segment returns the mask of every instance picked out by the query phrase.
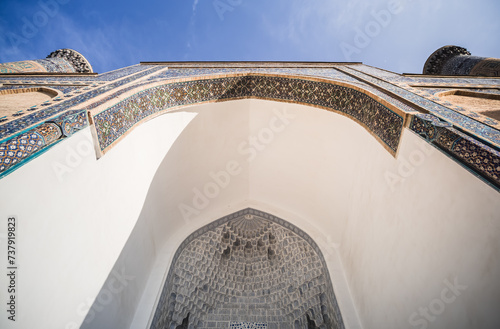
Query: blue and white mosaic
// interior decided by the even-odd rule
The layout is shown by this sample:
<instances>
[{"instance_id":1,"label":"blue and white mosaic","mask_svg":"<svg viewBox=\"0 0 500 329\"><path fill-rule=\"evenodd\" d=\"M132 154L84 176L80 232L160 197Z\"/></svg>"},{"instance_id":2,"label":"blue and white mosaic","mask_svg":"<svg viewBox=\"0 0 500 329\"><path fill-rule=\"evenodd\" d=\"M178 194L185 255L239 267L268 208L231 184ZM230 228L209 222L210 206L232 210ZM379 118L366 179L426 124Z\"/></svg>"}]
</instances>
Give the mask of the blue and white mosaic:
<instances>
[{"instance_id":1,"label":"blue and white mosaic","mask_svg":"<svg viewBox=\"0 0 500 329\"><path fill-rule=\"evenodd\" d=\"M451 104L444 99L436 96L436 93L459 87L490 94L500 94L500 79L469 77L435 77L405 76L360 64L333 64L328 68L286 67L263 67L173 68L167 69L166 65L140 64L97 75L63 76L30 76L0 75L0 90L41 87L51 88L64 92L63 96L0 118L0 144L5 146L15 142L14 137L32 133L37 125L41 125L86 101L108 92L114 91L104 98L88 104L81 114L103 104L112 104L114 98L135 88L142 91L94 116L100 144L103 150L147 116L178 106L219 100L251 97L291 101L343 111L366 126L395 154L404 120L401 113L407 116L423 112L429 112L452 125L446 128L449 133L441 132L447 136L451 133L462 137L453 145L458 146L464 143L473 143L464 148L479 148L486 158L471 160L463 153L458 154L456 148L450 149L440 146L444 151L453 153L455 158L494 185L499 186L496 173L488 167L475 165L484 161L494 161L500 146L499 122L495 120ZM346 97L345 92L351 90L343 85L338 105L324 96L331 92L331 85L346 83L376 95L371 98L359 91L352 91L353 97ZM79 116L72 117L73 113L67 113L68 120L57 120L63 138L83 126ZM271 91L285 81L302 81L307 81L308 90L304 99L297 99L299 89L279 87L278 93ZM380 113L396 113L381 105L381 101L399 114L387 122ZM366 107L368 98L374 107L360 116L354 109ZM5 161L18 165L31 156L25 156ZM163 86L144 90L148 84L165 80ZM325 87L313 78L327 79L333 82L329 87ZM199 82L167 82L179 78L190 78ZM309 90L311 85L321 86L316 94ZM238 78L229 78L230 74L243 74ZM132 82L143 77L147 79L137 84ZM134 106L140 100L145 105L138 108ZM265 75L279 75L279 77L259 76L260 72ZM291 77L304 76L303 80ZM161 90L163 97L156 97Z\"/></svg>"},{"instance_id":2,"label":"blue and white mosaic","mask_svg":"<svg viewBox=\"0 0 500 329\"><path fill-rule=\"evenodd\" d=\"M286 101L317 106L343 113L359 122L382 141L394 154L397 150L404 124L404 118L360 91L331 83L308 80L304 79L250 75L233 77L189 81L172 83L144 90L93 116L100 146L103 151L139 122L144 119L159 112L175 107L218 100L225 100L247 98L259 98Z\"/></svg>"},{"instance_id":3,"label":"blue and white mosaic","mask_svg":"<svg viewBox=\"0 0 500 329\"><path fill-rule=\"evenodd\" d=\"M500 148L500 131L468 117L437 103L420 96L397 86L391 84L372 77L348 67L344 68L338 68L341 70L359 77L364 80L381 87L390 92L404 99L413 103L416 107L420 107L442 119L443 119L464 130L473 134L487 142Z\"/></svg>"},{"instance_id":4,"label":"blue and white mosaic","mask_svg":"<svg viewBox=\"0 0 500 329\"><path fill-rule=\"evenodd\" d=\"M42 111L38 111L24 116L23 117L6 123L0 126L0 140L4 139L11 135L15 134L24 130L33 125L41 122L57 114L61 113L69 108L77 105L89 99L116 88L161 69L158 65L142 72L89 91L65 101L63 101L48 107Z\"/></svg>"}]
</instances>

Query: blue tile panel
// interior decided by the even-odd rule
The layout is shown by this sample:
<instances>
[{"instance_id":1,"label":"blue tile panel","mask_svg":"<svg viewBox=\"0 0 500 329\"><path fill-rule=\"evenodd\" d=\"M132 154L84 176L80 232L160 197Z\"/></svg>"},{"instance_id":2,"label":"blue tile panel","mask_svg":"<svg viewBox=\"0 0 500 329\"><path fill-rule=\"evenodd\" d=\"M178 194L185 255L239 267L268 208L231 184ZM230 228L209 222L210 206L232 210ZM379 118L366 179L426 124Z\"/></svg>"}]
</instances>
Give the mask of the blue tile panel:
<instances>
[{"instance_id":1,"label":"blue tile panel","mask_svg":"<svg viewBox=\"0 0 500 329\"><path fill-rule=\"evenodd\" d=\"M35 157L46 148L61 138L69 137L76 132L88 126L88 123L86 111L78 110L73 110L67 112L51 121L42 124L24 133L22 133L6 141L0 143L0 177L3 177Z\"/></svg>"},{"instance_id":2,"label":"blue tile panel","mask_svg":"<svg viewBox=\"0 0 500 329\"><path fill-rule=\"evenodd\" d=\"M496 79L479 77L438 77L411 75L402 75L366 65L356 64L358 65L347 65L344 67L349 67L385 81L397 84L405 84L409 85L416 84L434 84L442 86L448 86L459 85L463 87L477 85L492 86L496 86L500 87L500 79Z\"/></svg>"},{"instance_id":3,"label":"blue tile panel","mask_svg":"<svg viewBox=\"0 0 500 329\"><path fill-rule=\"evenodd\" d=\"M455 129L450 124L440 120L432 114L416 114L412 119L409 128L432 144L437 146L451 156L469 168L478 175L497 188L500 188L500 152Z\"/></svg>"},{"instance_id":4,"label":"blue tile panel","mask_svg":"<svg viewBox=\"0 0 500 329\"><path fill-rule=\"evenodd\" d=\"M268 73L293 75L294 76L300 75L309 76L315 73L320 74L321 78L332 79L332 81L339 81L346 82L366 90L376 95L396 107L408 113L418 112L406 104L384 93L379 90L356 79L350 77L332 68L333 69L294 69L280 69L256 70L242 69L225 69L221 70L211 69L184 69L189 72L184 73L180 72L182 70L176 69L162 72L149 78L148 81L137 85L132 85L126 88L121 89L94 103L87 105L85 109L90 110L97 107L114 98L130 90L147 84L154 81L164 81L164 79L184 78L188 77L195 76L195 73L199 73L201 77L206 75L223 74L228 75L238 73L248 74L253 73Z\"/></svg>"},{"instance_id":5,"label":"blue tile panel","mask_svg":"<svg viewBox=\"0 0 500 329\"><path fill-rule=\"evenodd\" d=\"M47 59L42 59L34 60L34 62L36 62L43 66L46 70L48 72L70 73L75 73L75 69L66 59L60 58L45 58Z\"/></svg>"},{"instance_id":6,"label":"blue tile panel","mask_svg":"<svg viewBox=\"0 0 500 329\"><path fill-rule=\"evenodd\" d=\"M437 103L415 94L402 88L372 77L348 67L338 68L341 70L359 77L363 80L367 81L384 89L428 111L434 115L453 124L453 125L470 133L497 147L500 147L500 131L468 117Z\"/></svg>"},{"instance_id":7,"label":"blue tile panel","mask_svg":"<svg viewBox=\"0 0 500 329\"><path fill-rule=\"evenodd\" d=\"M500 79L496 78L466 77L435 77L403 76L380 69L364 65L350 65L346 66L357 71L390 83L430 101L446 108L450 109L481 123L485 124L496 129L500 128L500 122L489 117L453 104L440 97L435 96L436 91L440 88L447 88L442 90L447 90L456 89L476 91L484 93L489 93L500 94Z\"/></svg>"},{"instance_id":8,"label":"blue tile panel","mask_svg":"<svg viewBox=\"0 0 500 329\"><path fill-rule=\"evenodd\" d=\"M402 117L365 94L353 89L331 83L293 78L262 76L242 76L222 78L206 79L183 82L176 82L151 88L141 91L109 108L99 113L93 117L101 151L105 149L140 121L159 112L175 107L218 100L225 100L247 98L259 98L286 101L317 106L342 113L356 120L361 123L384 143L391 151L395 153L399 144L404 122Z\"/></svg>"},{"instance_id":9,"label":"blue tile panel","mask_svg":"<svg viewBox=\"0 0 500 329\"><path fill-rule=\"evenodd\" d=\"M143 71L156 67L160 69L162 68L166 68L165 66L151 65L144 65L138 64L135 65L119 69L94 76L28 76L19 77L9 76L0 76L0 82L7 81L11 82L20 81L32 80L33 81L48 81L52 82L71 81L69 82L78 81L90 82L99 81L112 81Z\"/></svg>"},{"instance_id":10,"label":"blue tile panel","mask_svg":"<svg viewBox=\"0 0 500 329\"><path fill-rule=\"evenodd\" d=\"M30 84L27 84L23 85L4 85L0 87L0 91L4 90L19 89L42 87L59 90L60 91L65 94L68 93L75 91L83 87L84 86L78 86L58 85L54 85Z\"/></svg>"},{"instance_id":11,"label":"blue tile panel","mask_svg":"<svg viewBox=\"0 0 500 329\"><path fill-rule=\"evenodd\" d=\"M163 67L156 66L121 80L102 86L74 97L68 100L62 101L54 105L48 107L42 111L37 111L33 113L27 114L18 119L7 122L0 126L0 140L4 140L10 136L21 132L34 124L40 123L47 119L64 111L69 108L77 105L87 100L95 97L101 94L116 88L149 74L157 71Z\"/></svg>"},{"instance_id":12,"label":"blue tile panel","mask_svg":"<svg viewBox=\"0 0 500 329\"><path fill-rule=\"evenodd\" d=\"M60 128L54 123L45 123L33 129L26 133L19 135L5 143L0 144L0 176L21 164L21 162L29 158L37 152L42 150L45 146L49 145L56 140L62 135Z\"/></svg>"},{"instance_id":13,"label":"blue tile panel","mask_svg":"<svg viewBox=\"0 0 500 329\"><path fill-rule=\"evenodd\" d=\"M177 78L211 76L215 74L246 73L260 73L288 75L300 75L312 77L316 77L349 82L359 82L359 81L344 73L339 71L333 67L331 68L254 68L256 69L248 68L185 68L181 69L173 68L156 75L149 78L149 80L163 80Z\"/></svg>"}]
</instances>

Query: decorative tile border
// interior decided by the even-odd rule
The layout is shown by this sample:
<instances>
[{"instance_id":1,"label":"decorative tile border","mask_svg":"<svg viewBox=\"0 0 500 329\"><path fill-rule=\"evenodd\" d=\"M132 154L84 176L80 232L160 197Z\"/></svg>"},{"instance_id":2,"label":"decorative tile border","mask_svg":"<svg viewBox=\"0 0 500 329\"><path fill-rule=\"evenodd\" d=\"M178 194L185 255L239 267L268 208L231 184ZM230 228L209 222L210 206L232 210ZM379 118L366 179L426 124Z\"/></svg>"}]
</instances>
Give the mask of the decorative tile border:
<instances>
[{"instance_id":1,"label":"decorative tile border","mask_svg":"<svg viewBox=\"0 0 500 329\"><path fill-rule=\"evenodd\" d=\"M68 120L54 119L77 105L97 97L94 103L87 102L77 112L82 110L99 111L92 113L101 150L105 152L132 129L144 120L178 107L211 102L248 98L257 98L304 104L331 110L350 117L357 121L378 139L392 154L396 153L405 120L418 113L415 108L426 111L454 125L458 129L446 128L463 137L458 145L468 142L467 147L489 147L488 152L494 156L500 141L498 122L439 101L433 94L446 88L487 88L490 93L499 93L500 79L457 77L434 77L404 76L360 64L344 65L335 65L325 68L204 68L174 68L167 70L165 65L150 65L140 64L106 73L98 76L76 77L38 76L20 77L0 77L0 90L24 88L36 86L54 88L67 94L8 118L0 118L0 145L15 145L21 135L29 139L26 134L34 133L37 127L44 123L57 122L61 130L61 137L68 137L83 126L70 118L75 111L67 112ZM489 174L487 169L478 167L466 155L453 157L492 183L497 176ZM129 93L137 89L137 93L101 112L98 108L125 93ZM8 160L16 165L40 151L36 151ZM152 75L138 84L128 84L148 75ZM429 85L430 89L411 87L415 85ZM9 165L0 174L5 176ZM98 98L105 93L106 97Z\"/></svg>"},{"instance_id":2,"label":"decorative tile border","mask_svg":"<svg viewBox=\"0 0 500 329\"><path fill-rule=\"evenodd\" d=\"M147 80L162 80L192 77L212 76L216 74L252 73L257 74L287 75L313 77L337 80L355 83L359 81L344 73L335 69L335 65L330 68L239 68L235 67L231 68L172 68L151 77Z\"/></svg>"},{"instance_id":3,"label":"decorative tile border","mask_svg":"<svg viewBox=\"0 0 500 329\"><path fill-rule=\"evenodd\" d=\"M255 75L250 74L231 77L193 80L168 83L142 90L97 114L91 113L101 151L106 151L132 128L144 120L172 108L215 101L249 98L259 98L310 105L327 109L347 116L358 122L377 138L392 154L396 153L404 125L403 110L397 113L361 91L336 82L310 80L303 78L295 78Z\"/></svg>"},{"instance_id":4,"label":"decorative tile border","mask_svg":"<svg viewBox=\"0 0 500 329\"><path fill-rule=\"evenodd\" d=\"M497 147L500 147L500 131L483 123L478 121L474 118L468 117L449 108L440 104L436 103L437 99L431 100L424 97L420 96L418 91L412 92L400 87L376 78L370 76L366 74L348 67L339 68L339 70L358 76L362 80L366 81L396 95L397 96L410 102L417 107L429 112L438 117L451 123L455 126Z\"/></svg>"},{"instance_id":5,"label":"decorative tile border","mask_svg":"<svg viewBox=\"0 0 500 329\"><path fill-rule=\"evenodd\" d=\"M69 111L51 121L42 124L24 133L22 133L0 144L0 179L11 172L17 169L38 155L61 138L69 137L76 132L88 126L87 116L86 111L80 110Z\"/></svg>"},{"instance_id":6,"label":"decorative tile border","mask_svg":"<svg viewBox=\"0 0 500 329\"><path fill-rule=\"evenodd\" d=\"M164 66L139 64L123 68L97 75L85 76L73 75L75 76L67 76L63 75L59 76L26 76L18 77L10 75L11 76L4 76L0 75L0 83L6 81L24 81L28 79L30 80L39 81L41 80L54 82L71 81L69 82L80 81L84 82L107 81L113 81L143 71L156 67L165 68Z\"/></svg>"},{"instance_id":7,"label":"decorative tile border","mask_svg":"<svg viewBox=\"0 0 500 329\"><path fill-rule=\"evenodd\" d=\"M157 71L163 67L156 66L135 75L130 76L124 79L94 89L57 104L48 107L42 111L38 111L24 116L18 119L10 121L0 125L0 141L4 140L10 136L23 131L24 130L35 124L43 122L51 117L60 113L87 100L116 88L147 75Z\"/></svg>"},{"instance_id":8,"label":"decorative tile border","mask_svg":"<svg viewBox=\"0 0 500 329\"><path fill-rule=\"evenodd\" d=\"M74 67L67 60L63 58L45 58L47 59L42 59L34 60L34 62L36 62L43 66L47 72L57 72L74 73L76 72Z\"/></svg>"},{"instance_id":9,"label":"decorative tile border","mask_svg":"<svg viewBox=\"0 0 500 329\"><path fill-rule=\"evenodd\" d=\"M426 141L437 146L442 150L469 168L478 175L497 188L500 188L500 152L453 128L449 123L441 121L437 117L430 114L418 114L413 117L409 127L414 132L426 139Z\"/></svg>"}]
</instances>

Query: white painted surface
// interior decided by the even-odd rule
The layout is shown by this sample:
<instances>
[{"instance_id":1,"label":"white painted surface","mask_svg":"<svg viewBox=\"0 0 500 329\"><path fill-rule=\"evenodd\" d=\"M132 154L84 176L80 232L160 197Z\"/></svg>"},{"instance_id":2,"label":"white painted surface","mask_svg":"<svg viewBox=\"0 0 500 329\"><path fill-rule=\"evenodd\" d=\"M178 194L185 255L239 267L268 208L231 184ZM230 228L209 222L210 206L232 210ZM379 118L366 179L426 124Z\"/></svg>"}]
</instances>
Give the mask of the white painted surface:
<instances>
[{"instance_id":1,"label":"white painted surface","mask_svg":"<svg viewBox=\"0 0 500 329\"><path fill-rule=\"evenodd\" d=\"M0 328L78 328L113 266L137 220L142 208L145 196L157 167L177 136L192 118L193 114L177 113L172 115L168 122L149 122L154 132L140 126L136 131L139 138L130 138L122 141L123 146L109 152L109 156L96 161L91 142L90 129L86 129L58 144L42 155L0 181L0 236L5 237L7 216L14 215L18 218L18 251L17 258L19 266L18 289L18 318L15 324L8 320L3 305L0 318ZM6 240L2 238L0 263L4 273L6 266ZM2 306L6 297L6 275L0 275ZM152 135L159 138L158 142L152 141Z\"/></svg>"},{"instance_id":2,"label":"white painted surface","mask_svg":"<svg viewBox=\"0 0 500 329\"><path fill-rule=\"evenodd\" d=\"M405 130L398 159L394 159L367 131L346 117L303 106L256 100L242 100L187 108L185 112L171 113L142 124L97 162L91 153L59 182L52 168L54 163L64 161L71 149L90 136L88 129L58 145L42 156L0 181L0 214L3 222L10 213L19 217L20 273L19 328L70 328L69 323L81 324L88 299L91 304L101 291L94 307L106 307L82 328L109 328L145 328L174 252L182 241L197 228L239 209L250 207L269 212L296 225L316 240L327 262L339 303L348 328L424 328L419 307L440 306L441 293L456 276L460 284L468 286L451 303L443 303L444 311L427 322L429 328L496 328L500 326L494 307L500 304L500 256L500 198L498 193L438 151L428 151L423 140ZM181 204L196 209L192 197L215 181L212 174L223 171L239 172L230 176L230 182L198 209L199 213L186 219L178 208ZM0 327L13 328L2 316ZM251 135L260 143L249 148ZM283 116L285 109L291 114L286 125ZM126 289L117 284L123 276L135 278L122 280ZM418 324L414 326L408 321L414 311L418 314L411 319ZM449 300L454 296L446 292L443 296ZM0 284L5 288L5 278L0 278Z\"/></svg>"}]
</instances>

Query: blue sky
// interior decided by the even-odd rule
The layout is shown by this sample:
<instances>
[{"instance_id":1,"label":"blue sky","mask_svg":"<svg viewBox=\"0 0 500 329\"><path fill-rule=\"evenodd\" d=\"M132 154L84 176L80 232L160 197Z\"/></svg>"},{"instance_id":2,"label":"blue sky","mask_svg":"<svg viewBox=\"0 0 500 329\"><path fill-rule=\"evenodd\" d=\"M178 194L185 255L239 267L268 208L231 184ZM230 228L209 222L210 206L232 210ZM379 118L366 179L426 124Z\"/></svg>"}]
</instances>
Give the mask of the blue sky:
<instances>
[{"instance_id":1,"label":"blue sky","mask_svg":"<svg viewBox=\"0 0 500 329\"><path fill-rule=\"evenodd\" d=\"M377 0L370 1L326 0L176 0L151 1L43 0L38 1L0 0L0 62L44 58L52 51L61 48L71 48L80 52L90 61L95 71L101 73L143 61L240 60L309 61L329 61L333 62L356 61L401 73L420 73L427 57L436 49L449 43L466 47L475 56L500 57L500 1L496 0Z\"/></svg>"}]
</instances>

